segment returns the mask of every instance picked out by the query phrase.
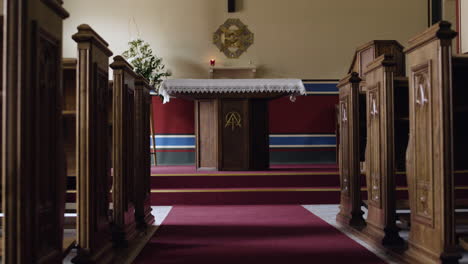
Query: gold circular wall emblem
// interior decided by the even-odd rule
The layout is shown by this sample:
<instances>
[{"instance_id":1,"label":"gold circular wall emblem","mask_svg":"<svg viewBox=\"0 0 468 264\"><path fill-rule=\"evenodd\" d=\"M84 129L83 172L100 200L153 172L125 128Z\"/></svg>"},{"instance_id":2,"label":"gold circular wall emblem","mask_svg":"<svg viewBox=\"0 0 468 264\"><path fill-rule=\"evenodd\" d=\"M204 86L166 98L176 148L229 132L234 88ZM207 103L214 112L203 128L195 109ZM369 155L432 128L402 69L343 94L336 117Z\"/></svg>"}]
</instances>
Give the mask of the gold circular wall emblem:
<instances>
[{"instance_id":1,"label":"gold circular wall emblem","mask_svg":"<svg viewBox=\"0 0 468 264\"><path fill-rule=\"evenodd\" d=\"M238 58L253 44L254 34L238 19L231 18L226 20L224 24L220 26L213 36L213 42L219 49L222 52L229 58Z\"/></svg>"}]
</instances>

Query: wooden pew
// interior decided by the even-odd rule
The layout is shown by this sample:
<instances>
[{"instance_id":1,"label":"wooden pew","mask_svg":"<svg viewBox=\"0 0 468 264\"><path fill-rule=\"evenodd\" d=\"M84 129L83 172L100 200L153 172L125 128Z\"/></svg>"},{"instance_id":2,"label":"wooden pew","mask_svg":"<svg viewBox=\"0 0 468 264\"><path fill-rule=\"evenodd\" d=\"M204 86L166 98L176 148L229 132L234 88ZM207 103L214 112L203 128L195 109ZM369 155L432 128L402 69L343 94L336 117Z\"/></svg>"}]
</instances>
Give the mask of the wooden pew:
<instances>
[{"instance_id":1,"label":"wooden pew","mask_svg":"<svg viewBox=\"0 0 468 264\"><path fill-rule=\"evenodd\" d=\"M69 16L62 6L61 1L27 0L21 1L3 0L4 5L4 58L6 67L3 73L2 93L5 112L2 117L3 129L2 133L5 140L2 145L3 152L9 155L2 156L3 200L4 207L3 232L3 263L27 264L34 263L62 263L63 220L65 201L65 165L62 132L62 103L62 70L61 66L62 38L62 20Z\"/></svg>"},{"instance_id":2,"label":"wooden pew","mask_svg":"<svg viewBox=\"0 0 468 264\"><path fill-rule=\"evenodd\" d=\"M84 24L77 27L78 31L72 37L77 43L78 55L76 76L77 82L77 108L76 163L76 172L78 176L77 186L77 239L78 255L72 260L76 263L90 262L107 263L112 259L112 253L111 233L109 217L109 195L111 187L110 177L111 169L111 162L109 158L110 149L107 142L108 134L108 105L109 89L108 85L109 75L109 57L113 54L108 48L108 43L97 34L90 26Z\"/></svg>"},{"instance_id":3,"label":"wooden pew","mask_svg":"<svg viewBox=\"0 0 468 264\"><path fill-rule=\"evenodd\" d=\"M151 213L151 165L150 138L149 136L152 131L150 128L150 122L152 107L152 99L150 93L153 89L145 78L140 76L136 79L135 86L135 127L134 131L135 135L135 161L134 159L135 168L134 172L135 178L135 215L137 226L140 230L144 230L155 222L154 217Z\"/></svg>"},{"instance_id":4,"label":"wooden pew","mask_svg":"<svg viewBox=\"0 0 468 264\"><path fill-rule=\"evenodd\" d=\"M394 55L397 64L402 66L404 63L401 51L403 48L398 42L390 40L373 40L357 48L350 68L347 76L341 80L338 86L340 93L340 103L339 160L341 184L341 193L340 212L337 217L337 221L345 224L349 224L361 228L365 225L362 216L361 206L363 203L361 196L361 171L365 173L365 160L366 141L367 136L366 113L366 66L376 58L385 53ZM398 74L403 74L404 70L399 66L398 68Z\"/></svg>"},{"instance_id":5,"label":"wooden pew","mask_svg":"<svg viewBox=\"0 0 468 264\"><path fill-rule=\"evenodd\" d=\"M373 239L386 246L392 246L403 245L404 241L399 235L399 230L396 225L396 186L395 179L397 171L397 164L401 164L405 159L405 152L408 140L408 109L407 105L408 83L407 78L397 76L405 70L397 68L404 66L395 61L393 55L385 54L368 64L366 72L367 134L366 165L366 183L368 195L367 205L368 211L365 232ZM399 58L403 57L403 51L397 50Z\"/></svg>"},{"instance_id":6,"label":"wooden pew","mask_svg":"<svg viewBox=\"0 0 468 264\"><path fill-rule=\"evenodd\" d=\"M113 62L110 66L113 70L114 74L113 89L113 191L112 195L113 199L113 238L114 244L118 247L128 247L128 243L136 237L135 206L135 196L134 188L135 184L134 165L134 125L135 121L134 114L135 80L138 76L134 73L131 65L122 56L115 56Z\"/></svg>"},{"instance_id":7,"label":"wooden pew","mask_svg":"<svg viewBox=\"0 0 468 264\"><path fill-rule=\"evenodd\" d=\"M409 259L415 263L457 263L460 256L456 249L454 210L454 165L467 164L465 155L457 149L462 149L466 151L467 141L461 137L466 137L466 105L468 79L466 74L468 62L466 57L452 56L452 39L457 35L450 27L450 22L440 22L410 40L406 52L409 71L409 98L410 136L407 154L407 175L411 213L411 228L409 238L409 248L406 254Z\"/></svg>"}]
</instances>

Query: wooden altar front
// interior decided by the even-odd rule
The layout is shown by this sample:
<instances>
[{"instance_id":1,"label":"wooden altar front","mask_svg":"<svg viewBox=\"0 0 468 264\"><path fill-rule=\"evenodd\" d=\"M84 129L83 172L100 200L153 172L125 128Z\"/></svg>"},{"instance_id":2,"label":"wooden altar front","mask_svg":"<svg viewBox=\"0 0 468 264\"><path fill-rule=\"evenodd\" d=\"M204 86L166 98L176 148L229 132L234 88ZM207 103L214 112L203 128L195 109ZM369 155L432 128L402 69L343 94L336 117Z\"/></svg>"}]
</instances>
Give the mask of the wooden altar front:
<instances>
[{"instance_id":1,"label":"wooden altar front","mask_svg":"<svg viewBox=\"0 0 468 264\"><path fill-rule=\"evenodd\" d=\"M236 86L237 90L227 86L217 89L216 85L232 82L236 84L239 80L226 79L226 80L211 81L207 80L207 87L201 85L190 87L185 90L176 88L181 86L175 85L176 89L171 92L171 85L163 83L164 94L191 100L195 100L195 124L196 146L196 166L198 170L221 170L228 171L251 170L267 170L269 166L269 130L268 101L289 94L305 94L305 89L300 79L289 83L281 79L280 84L268 85L272 80L266 80L264 85L260 79L250 80L255 83L255 87L249 85L249 80L245 79L241 86ZM192 80L196 82L203 82L203 80Z\"/></svg>"},{"instance_id":2,"label":"wooden altar front","mask_svg":"<svg viewBox=\"0 0 468 264\"><path fill-rule=\"evenodd\" d=\"M276 97L272 93L271 97L250 95L246 96L230 96L226 94L212 98L196 98L195 103L195 123L196 145L196 163L197 169L227 170L264 170L269 168L269 144L268 121L268 99Z\"/></svg>"}]
</instances>

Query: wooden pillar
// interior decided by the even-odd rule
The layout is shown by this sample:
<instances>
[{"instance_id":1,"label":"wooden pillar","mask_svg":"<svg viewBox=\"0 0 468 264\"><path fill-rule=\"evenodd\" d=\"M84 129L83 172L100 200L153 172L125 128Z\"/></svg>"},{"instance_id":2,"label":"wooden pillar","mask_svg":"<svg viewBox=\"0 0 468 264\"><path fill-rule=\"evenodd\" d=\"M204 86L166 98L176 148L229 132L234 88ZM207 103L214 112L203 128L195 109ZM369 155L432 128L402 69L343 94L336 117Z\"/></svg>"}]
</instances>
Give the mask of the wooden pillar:
<instances>
[{"instance_id":1,"label":"wooden pillar","mask_svg":"<svg viewBox=\"0 0 468 264\"><path fill-rule=\"evenodd\" d=\"M143 230L154 223L154 217L151 213L151 162L150 141L150 115L152 103L150 92L152 88L147 81L140 75L135 82L135 156L135 196L135 216L139 229Z\"/></svg>"},{"instance_id":2,"label":"wooden pillar","mask_svg":"<svg viewBox=\"0 0 468 264\"><path fill-rule=\"evenodd\" d=\"M399 236L396 224L396 194L395 177L396 173L395 162L395 100L395 89L403 89L408 87L398 87L395 81L397 70L397 65L392 55L382 55L367 66L366 77L367 126L366 173L368 196L368 212L366 222L367 225L365 230L372 238L385 245L391 246L402 245L404 241ZM405 101L398 101L399 104L405 104Z\"/></svg>"},{"instance_id":3,"label":"wooden pillar","mask_svg":"<svg viewBox=\"0 0 468 264\"><path fill-rule=\"evenodd\" d=\"M136 76L131 65L122 56L116 56L113 63L109 66L114 70L113 95L113 191L112 195L113 199L113 222L114 226L113 235L113 240L117 247L124 247L128 246L128 242L134 238L136 233L135 212L134 175L134 103L135 81Z\"/></svg>"},{"instance_id":4,"label":"wooden pillar","mask_svg":"<svg viewBox=\"0 0 468 264\"><path fill-rule=\"evenodd\" d=\"M452 101L457 98L452 97L452 56L451 43L456 34L450 27L450 23L441 21L409 41L409 47L405 50L409 69L409 98L410 138L407 154L407 175L411 213L411 228L408 242L410 247L406 254L416 263L458 263L459 256L456 251L454 216L453 137L453 116ZM466 91L466 84L463 88Z\"/></svg>"},{"instance_id":5,"label":"wooden pillar","mask_svg":"<svg viewBox=\"0 0 468 264\"><path fill-rule=\"evenodd\" d=\"M77 33L71 37L77 42L78 49L77 86L77 176L77 207L78 219L77 236L78 256L73 259L74 263L108 262L112 255L111 250L112 246L111 241L110 223L108 218L109 208L109 198L110 186L109 177L111 165L108 156L109 150L107 142L108 130L108 100L109 58L113 53L108 49L108 45L89 25L79 25Z\"/></svg>"},{"instance_id":6,"label":"wooden pillar","mask_svg":"<svg viewBox=\"0 0 468 264\"><path fill-rule=\"evenodd\" d=\"M62 137L61 101L62 97L62 71L61 67L62 47L62 22L68 15L61 5L61 1L43 0L4 0L4 57L3 88L2 144L2 152L9 154L2 157L3 201L5 216L3 222L3 250L2 262L10 264L51 263L62 263L62 251L65 187L65 164Z\"/></svg>"},{"instance_id":7,"label":"wooden pillar","mask_svg":"<svg viewBox=\"0 0 468 264\"><path fill-rule=\"evenodd\" d=\"M340 124L340 140L339 161L341 188L340 207L340 211L337 216L337 222L358 228L362 228L365 224L361 207L362 202L360 189L361 185L360 175L359 144L359 89L361 80L356 72L353 72L339 82L338 86L339 90Z\"/></svg>"}]
</instances>

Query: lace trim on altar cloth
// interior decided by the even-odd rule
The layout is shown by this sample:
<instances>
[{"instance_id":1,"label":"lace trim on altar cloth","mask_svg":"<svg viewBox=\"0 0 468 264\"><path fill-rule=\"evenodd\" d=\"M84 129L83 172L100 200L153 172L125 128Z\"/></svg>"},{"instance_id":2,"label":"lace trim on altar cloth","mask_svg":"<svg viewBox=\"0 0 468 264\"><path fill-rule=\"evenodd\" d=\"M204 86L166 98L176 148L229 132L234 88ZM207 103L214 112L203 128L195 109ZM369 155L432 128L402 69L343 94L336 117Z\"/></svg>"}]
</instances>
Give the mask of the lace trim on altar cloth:
<instances>
[{"instance_id":1,"label":"lace trim on altar cloth","mask_svg":"<svg viewBox=\"0 0 468 264\"><path fill-rule=\"evenodd\" d=\"M301 80L297 79L172 79L163 81L159 89L159 95L163 96L163 103L169 102L170 96L171 94L182 93L257 93L280 92L290 93L293 95L306 95L306 90Z\"/></svg>"}]
</instances>

